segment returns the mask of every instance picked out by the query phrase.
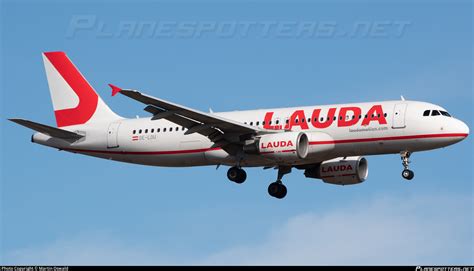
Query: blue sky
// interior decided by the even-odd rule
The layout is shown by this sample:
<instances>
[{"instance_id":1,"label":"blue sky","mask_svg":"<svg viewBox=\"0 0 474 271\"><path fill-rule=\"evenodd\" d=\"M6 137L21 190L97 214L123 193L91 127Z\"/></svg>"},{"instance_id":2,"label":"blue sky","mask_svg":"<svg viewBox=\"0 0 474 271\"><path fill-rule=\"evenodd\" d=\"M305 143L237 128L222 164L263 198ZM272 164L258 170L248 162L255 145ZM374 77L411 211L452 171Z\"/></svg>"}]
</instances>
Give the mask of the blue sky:
<instances>
[{"instance_id":1,"label":"blue sky","mask_svg":"<svg viewBox=\"0 0 474 271\"><path fill-rule=\"evenodd\" d=\"M1 210L0 264L474 264L474 237L472 136L449 148L413 154L411 165L417 175L411 183L402 179L400 157L395 155L369 157L369 178L364 184L343 187L329 185L313 179L305 179L301 171L294 171L284 179L289 191L284 201L267 196L266 187L277 177L273 170L249 169L246 183L237 185L226 180L226 168L205 167L173 169L124 164L61 152L30 143L31 131L5 120L10 117L22 117L51 125L55 123L41 56L42 51L64 50L111 108L124 117L146 116L142 105L120 96L111 98L107 83L143 90L152 95L202 110L216 111L398 99L401 93L408 99L428 101L442 106L473 128L472 3L459 1L411 1L375 3L371 1L278 1L274 3L267 1L182 1L58 2L1 1L1 8ZM298 28L315 22L319 28L312 35L298 34ZM154 22L156 36L135 28L139 23L151 28ZM193 33L182 33L184 23L191 23ZM267 33L261 27L267 22L276 22ZM235 32L222 30L235 24Z\"/></svg>"}]
</instances>

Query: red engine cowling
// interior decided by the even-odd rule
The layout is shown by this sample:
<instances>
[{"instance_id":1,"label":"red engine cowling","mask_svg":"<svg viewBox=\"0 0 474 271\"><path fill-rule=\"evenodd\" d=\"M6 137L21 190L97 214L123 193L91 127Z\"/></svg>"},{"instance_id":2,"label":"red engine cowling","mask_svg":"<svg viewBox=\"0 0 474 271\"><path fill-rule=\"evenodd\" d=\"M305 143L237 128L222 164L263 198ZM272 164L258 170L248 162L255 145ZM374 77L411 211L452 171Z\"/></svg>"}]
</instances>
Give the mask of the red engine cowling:
<instances>
[{"instance_id":1,"label":"red engine cowling","mask_svg":"<svg viewBox=\"0 0 474 271\"><path fill-rule=\"evenodd\" d=\"M292 162L297 161L303 159L308 155L309 143L308 137L305 133L301 132L283 132L281 133L269 134L261 136L257 143L257 147L258 153L262 155L267 158L280 162Z\"/></svg>"},{"instance_id":2,"label":"red engine cowling","mask_svg":"<svg viewBox=\"0 0 474 271\"><path fill-rule=\"evenodd\" d=\"M323 162L319 165L309 169L305 170L305 176L309 178L317 178L322 180L327 183L341 185L346 185L357 184L363 182L367 178L368 174L368 164L366 158L359 156L354 157L338 158L328 160Z\"/></svg>"}]
</instances>

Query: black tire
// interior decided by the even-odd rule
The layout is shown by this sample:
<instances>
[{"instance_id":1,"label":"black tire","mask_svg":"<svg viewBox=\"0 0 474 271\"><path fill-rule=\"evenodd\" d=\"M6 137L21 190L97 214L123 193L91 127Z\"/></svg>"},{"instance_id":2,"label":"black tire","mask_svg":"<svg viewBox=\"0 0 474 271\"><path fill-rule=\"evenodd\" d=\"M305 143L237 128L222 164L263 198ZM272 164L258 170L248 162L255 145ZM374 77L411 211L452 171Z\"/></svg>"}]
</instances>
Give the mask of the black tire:
<instances>
[{"instance_id":1,"label":"black tire","mask_svg":"<svg viewBox=\"0 0 474 271\"><path fill-rule=\"evenodd\" d=\"M284 198L286 196L287 192L286 186L282 184L277 182L274 182L270 184L268 188L268 192L270 195L271 196L280 199Z\"/></svg>"},{"instance_id":2,"label":"black tire","mask_svg":"<svg viewBox=\"0 0 474 271\"><path fill-rule=\"evenodd\" d=\"M408 169L406 169L402 171L402 177L406 179L406 180L410 180L414 178L414 172Z\"/></svg>"},{"instance_id":3,"label":"black tire","mask_svg":"<svg viewBox=\"0 0 474 271\"><path fill-rule=\"evenodd\" d=\"M279 191L279 184L275 182L271 183L268 187L268 192L270 195L271 196L275 198Z\"/></svg>"},{"instance_id":4,"label":"black tire","mask_svg":"<svg viewBox=\"0 0 474 271\"><path fill-rule=\"evenodd\" d=\"M233 181L239 184L243 183L246 179L247 178L247 174L246 174L245 170L241 169L238 169L238 178Z\"/></svg>"},{"instance_id":5,"label":"black tire","mask_svg":"<svg viewBox=\"0 0 474 271\"><path fill-rule=\"evenodd\" d=\"M285 185L281 184L279 184L279 190L277 196L276 194L276 198L281 199L283 199L287 194L287 189Z\"/></svg>"},{"instance_id":6,"label":"black tire","mask_svg":"<svg viewBox=\"0 0 474 271\"><path fill-rule=\"evenodd\" d=\"M228 169L227 176L229 180L235 182L239 177L240 173L240 169L236 167L232 167Z\"/></svg>"},{"instance_id":7,"label":"black tire","mask_svg":"<svg viewBox=\"0 0 474 271\"><path fill-rule=\"evenodd\" d=\"M243 183L246 179L247 175L245 171L243 169L236 167L232 167L228 169L227 176L229 180L239 184Z\"/></svg>"}]
</instances>

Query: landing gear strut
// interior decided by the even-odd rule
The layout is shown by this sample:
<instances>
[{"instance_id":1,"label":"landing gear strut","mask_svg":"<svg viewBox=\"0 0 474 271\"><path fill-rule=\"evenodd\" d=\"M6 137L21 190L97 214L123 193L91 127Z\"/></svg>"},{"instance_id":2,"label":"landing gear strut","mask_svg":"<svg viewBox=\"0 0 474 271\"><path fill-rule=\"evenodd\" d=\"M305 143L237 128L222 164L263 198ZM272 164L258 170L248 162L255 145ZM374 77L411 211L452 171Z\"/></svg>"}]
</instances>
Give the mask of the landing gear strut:
<instances>
[{"instance_id":1,"label":"landing gear strut","mask_svg":"<svg viewBox=\"0 0 474 271\"><path fill-rule=\"evenodd\" d=\"M414 173L413 171L408 169L410 161L409 160L411 153L407 151L403 151L402 153L401 151L401 158L404 169L402 172L402 177L408 180L409 180L413 179L414 175Z\"/></svg>"},{"instance_id":2,"label":"landing gear strut","mask_svg":"<svg viewBox=\"0 0 474 271\"><path fill-rule=\"evenodd\" d=\"M274 182L270 184L268 188L268 192L271 196L276 198L281 199L285 197L287 193L287 189L285 185L283 184L281 180L284 175L290 173L291 171L291 167L287 166L282 166L278 167L278 174L277 181Z\"/></svg>"},{"instance_id":3,"label":"landing gear strut","mask_svg":"<svg viewBox=\"0 0 474 271\"><path fill-rule=\"evenodd\" d=\"M246 179L247 175L245 171L243 169L234 166L234 167L229 168L228 173L227 171L227 176L229 180L239 184L243 183Z\"/></svg>"}]
</instances>

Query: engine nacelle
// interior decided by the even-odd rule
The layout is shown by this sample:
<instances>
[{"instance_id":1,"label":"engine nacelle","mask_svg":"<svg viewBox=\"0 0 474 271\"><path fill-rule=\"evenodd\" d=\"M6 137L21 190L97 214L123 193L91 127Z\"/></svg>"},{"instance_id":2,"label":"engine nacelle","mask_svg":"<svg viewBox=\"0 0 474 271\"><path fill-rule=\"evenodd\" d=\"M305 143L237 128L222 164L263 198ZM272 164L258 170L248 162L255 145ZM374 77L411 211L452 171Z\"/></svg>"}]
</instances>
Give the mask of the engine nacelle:
<instances>
[{"instance_id":1,"label":"engine nacelle","mask_svg":"<svg viewBox=\"0 0 474 271\"><path fill-rule=\"evenodd\" d=\"M368 164L366 158L359 156L354 157L338 158L328 160L323 162L319 165L309 169L305 170L305 176L309 178L315 178L322 179L326 183L341 185L346 185L357 184L363 182L367 178L368 174Z\"/></svg>"},{"instance_id":2,"label":"engine nacelle","mask_svg":"<svg viewBox=\"0 0 474 271\"><path fill-rule=\"evenodd\" d=\"M279 133L263 135L254 143L256 148L256 152L262 155L267 158L280 162L292 162L297 161L303 159L308 155L309 143L308 137L305 133L301 132L283 132Z\"/></svg>"}]
</instances>

